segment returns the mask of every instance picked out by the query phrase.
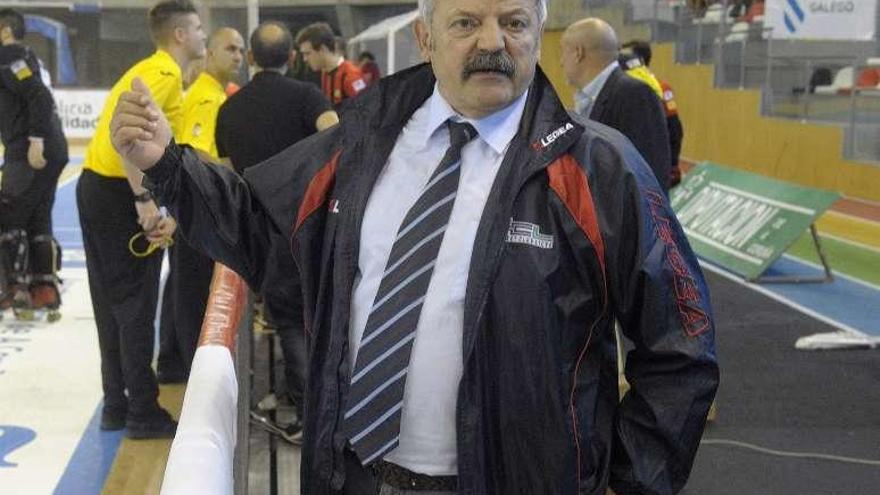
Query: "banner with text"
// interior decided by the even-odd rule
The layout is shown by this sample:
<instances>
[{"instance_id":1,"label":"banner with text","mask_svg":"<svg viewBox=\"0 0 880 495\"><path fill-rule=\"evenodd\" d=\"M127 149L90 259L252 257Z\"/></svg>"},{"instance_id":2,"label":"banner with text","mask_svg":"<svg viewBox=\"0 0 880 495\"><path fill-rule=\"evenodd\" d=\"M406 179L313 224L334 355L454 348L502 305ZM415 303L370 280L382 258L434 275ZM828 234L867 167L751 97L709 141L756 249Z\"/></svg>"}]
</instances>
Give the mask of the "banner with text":
<instances>
[{"instance_id":1,"label":"banner with text","mask_svg":"<svg viewBox=\"0 0 880 495\"><path fill-rule=\"evenodd\" d=\"M778 39L850 40L873 40L876 26L876 0L766 0L765 26L772 28L772 37Z\"/></svg>"},{"instance_id":2,"label":"banner with text","mask_svg":"<svg viewBox=\"0 0 880 495\"><path fill-rule=\"evenodd\" d=\"M811 223L839 198L839 194L790 184L761 176L704 162L693 169L678 187L671 191L671 202L694 250L701 256L751 280L756 279L804 233Z\"/></svg>"},{"instance_id":3,"label":"banner with text","mask_svg":"<svg viewBox=\"0 0 880 495\"><path fill-rule=\"evenodd\" d=\"M101 112L109 91L103 90L55 89L53 91L64 133L67 138L91 138L94 134Z\"/></svg>"}]
</instances>

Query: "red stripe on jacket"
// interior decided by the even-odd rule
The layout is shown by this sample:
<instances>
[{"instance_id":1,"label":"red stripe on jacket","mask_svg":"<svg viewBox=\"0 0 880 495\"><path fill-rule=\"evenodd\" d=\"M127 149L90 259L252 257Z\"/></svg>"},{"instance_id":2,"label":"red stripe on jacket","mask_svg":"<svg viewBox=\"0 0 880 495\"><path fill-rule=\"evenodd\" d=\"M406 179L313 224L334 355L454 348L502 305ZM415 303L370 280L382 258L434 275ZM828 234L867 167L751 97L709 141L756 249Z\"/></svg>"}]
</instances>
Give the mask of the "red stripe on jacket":
<instances>
[{"instance_id":1,"label":"red stripe on jacket","mask_svg":"<svg viewBox=\"0 0 880 495\"><path fill-rule=\"evenodd\" d=\"M297 219L293 231L295 233L305 221L310 216L318 210L326 202L328 194L333 184L341 152L337 151L330 160L315 175L309 184L298 212Z\"/></svg>"},{"instance_id":2,"label":"red stripe on jacket","mask_svg":"<svg viewBox=\"0 0 880 495\"><path fill-rule=\"evenodd\" d=\"M604 241L599 228L592 195L586 174L572 156L564 155L548 166L548 173L550 186L570 212L577 224L592 244L600 264L603 287L603 302L602 310L590 327L587 339L578 357L572 380L572 389L570 395L570 405L572 425L577 458L576 483L580 489L581 469L581 450L578 431L577 413L575 403L577 377L580 366L586 356L595 328L607 312L608 300Z\"/></svg>"}]
</instances>

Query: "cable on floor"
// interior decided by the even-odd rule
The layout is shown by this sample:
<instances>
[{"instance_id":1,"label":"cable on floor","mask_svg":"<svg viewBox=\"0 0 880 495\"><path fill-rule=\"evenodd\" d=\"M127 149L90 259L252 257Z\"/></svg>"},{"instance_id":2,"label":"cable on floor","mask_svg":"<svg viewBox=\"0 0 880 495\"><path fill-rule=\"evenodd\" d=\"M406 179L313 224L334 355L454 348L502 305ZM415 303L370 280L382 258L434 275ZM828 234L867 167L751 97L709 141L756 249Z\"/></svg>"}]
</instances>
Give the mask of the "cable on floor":
<instances>
[{"instance_id":1,"label":"cable on floor","mask_svg":"<svg viewBox=\"0 0 880 495\"><path fill-rule=\"evenodd\" d=\"M880 460L865 459L818 453L781 451L767 448L757 445L734 440L722 439L705 439L701 441L701 445L718 446L732 446L755 451L769 455L790 458L797 458L839 462L843 463L864 465L876 467L880 467Z\"/></svg>"}]
</instances>

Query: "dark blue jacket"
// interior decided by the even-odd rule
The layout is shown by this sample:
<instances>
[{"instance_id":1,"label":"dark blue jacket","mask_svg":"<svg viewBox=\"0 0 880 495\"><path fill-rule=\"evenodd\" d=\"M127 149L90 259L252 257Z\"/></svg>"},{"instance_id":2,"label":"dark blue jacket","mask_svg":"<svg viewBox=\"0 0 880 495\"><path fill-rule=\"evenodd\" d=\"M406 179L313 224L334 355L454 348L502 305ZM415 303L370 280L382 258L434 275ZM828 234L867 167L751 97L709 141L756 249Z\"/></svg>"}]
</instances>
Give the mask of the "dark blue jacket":
<instances>
[{"instance_id":1,"label":"dark blue jacket","mask_svg":"<svg viewBox=\"0 0 880 495\"><path fill-rule=\"evenodd\" d=\"M458 394L457 417L459 491L468 494L603 494L607 483L620 495L677 493L688 477L718 381L709 294L695 258L650 169L629 142L618 133L596 123L579 124L565 110L540 70L531 89L521 126L508 151L487 202L473 250L464 309L463 348L464 371ZM191 151L171 145L162 161L147 173L155 193L177 216L187 238L258 286L266 269L262 262L269 247L269 231L278 230L290 238L292 252L300 270L311 355L301 485L304 494L336 494L344 484L344 439L339 430L349 370L346 351L352 287L356 274L362 216L372 189L403 126L431 92L435 82L430 66L420 66L382 80L354 101L339 126L301 142L248 172L243 179L219 167L205 167ZM615 318L636 346L626 365L631 391L619 401L614 329ZM535 229L514 229L513 221L532 225Z\"/></svg>"}]
</instances>

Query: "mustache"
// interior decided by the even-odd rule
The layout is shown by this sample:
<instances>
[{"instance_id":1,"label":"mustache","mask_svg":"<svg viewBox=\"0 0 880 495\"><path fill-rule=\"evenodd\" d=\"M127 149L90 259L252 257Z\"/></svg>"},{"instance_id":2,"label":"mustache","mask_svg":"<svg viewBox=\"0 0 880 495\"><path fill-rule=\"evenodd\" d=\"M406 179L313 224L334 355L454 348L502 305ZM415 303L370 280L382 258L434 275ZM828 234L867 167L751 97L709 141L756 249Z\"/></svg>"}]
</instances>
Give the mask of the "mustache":
<instances>
[{"instance_id":1,"label":"mustache","mask_svg":"<svg viewBox=\"0 0 880 495\"><path fill-rule=\"evenodd\" d=\"M479 52L467 61L463 70L463 76L466 81L474 72L484 72L484 71L501 73L510 78L514 76L516 68L513 59L503 50L492 52Z\"/></svg>"}]
</instances>

